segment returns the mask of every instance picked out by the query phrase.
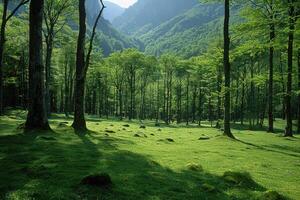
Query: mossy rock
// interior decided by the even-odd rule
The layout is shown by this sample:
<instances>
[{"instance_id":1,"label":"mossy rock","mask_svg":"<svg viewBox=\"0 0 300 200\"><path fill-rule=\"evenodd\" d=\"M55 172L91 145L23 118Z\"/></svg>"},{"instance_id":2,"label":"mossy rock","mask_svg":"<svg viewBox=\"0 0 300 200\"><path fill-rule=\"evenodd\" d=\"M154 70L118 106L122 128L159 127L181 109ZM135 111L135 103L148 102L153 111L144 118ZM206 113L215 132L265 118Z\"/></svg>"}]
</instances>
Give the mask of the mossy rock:
<instances>
[{"instance_id":1,"label":"mossy rock","mask_svg":"<svg viewBox=\"0 0 300 200\"><path fill-rule=\"evenodd\" d=\"M232 184L239 186L241 186L249 188L254 188L258 187L258 184L252 179L251 175L247 172L236 172L228 171L223 174L223 176L224 180L229 183Z\"/></svg>"},{"instance_id":2,"label":"mossy rock","mask_svg":"<svg viewBox=\"0 0 300 200\"><path fill-rule=\"evenodd\" d=\"M145 125L141 125L140 128L142 129L146 129L146 126Z\"/></svg>"},{"instance_id":3,"label":"mossy rock","mask_svg":"<svg viewBox=\"0 0 300 200\"><path fill-rule=\"evenodd\" d=\"M204 183L203 185L202 183L201 189L206 192L215 192L216 191L216 187L210 184L206 183Z\"/></svg>"},{"instance_id":4,"label":"mossy rock","mask_svg":"<svg viewBox=\"0 0 300 200\"><path fill-rule=\"evenodd\" d=\"M90 175L86 177L81 180L80 184L85 185L99 187L104 188L111 187L112 185L112 181L109 175L110 174L105 173L101 173L101 174Z\"/></svg>"},{"instance_id":5,"label":"mossy rock","mask_svg":"<svg viewBox=\"0 0 300 200\"><path fill-rule=\"evenodd\" d=\"M266 191L266 193L265 191L259 199L260 200L284 200L287 199L282 196L282 195L275 191Z\"/></svg>"},{"instance_id":6,"label":"mossy rock","mask_svg":"<svg viewBox=\"0 0 300 200\"><path fill-rule=\"evenodd\" d=\"M165 139L169 142L175 142L174 139L170 138Z\"/></svg>"},{"instance_id":7,"label":"mossy rock","mask_svg":"<svg viewBox=\"0 0 300 200\"><path fill-rule=\"evenodd\" d=\"M201 165L193 163L190 163L186 165L188 169L188 170L198 172L203 171L203 167Z\"/></svg>"},{"instance_id":8,"label":"mossy rock","mask_svg":"<svg viewBox=\"0 0 300 200\"><path fill-rule=\"evenodd\" d=\"M115 131L111 130L105 130L106 133L117 133Z\"/></svg>"},{"instance_id":9,"label":"mossy rock","mask_svg":"<svg viewBox=\"0 0 300 200\"><path fill-rule=\"evenodd\" d=\"M142 137L140 135L136 133L135 135L134 133L134 137Z\"/></svg>"},{"instance_id":10,"label":"mossy rock","mask_svg":"<svg viewBox=\"0 0 300 200\"><path fill-rule=\"evenodd\" d=\"M124 124L123 127L130 127L130 125L128 124Z\"/></svg>"},{"instance_id":11,"label":"mossy rock","mask_svg":"<svg viewBox=\"0 0 300 200\"><path fill-rule=\"evenodd\" d=\"M160 127L160 124L159 123L155 123L156 128L157 127Z\"/></svg>"},{"instance_id":12,"label":"mossy rock","mask_svg":"<svg viewBox=\"0 0 300 200\"><path fill-rule=\"evenodd\" d=\"M156 136L152 133L150 135L152 136Z\"/></svg>"},{"instance_id":13,"label":"mossy rock","mask_svg":"<svg viewBox=\"0 0 300 200\"><path fill-rule=\"evenodd\" d=\"M206 136L201 136L198 140L209 140L211 138Z\"/></svg>"},{"instance_id":14,"label":"mossy rock","mask_svg":"<svg viewBox=\"0 0 300 200\"><path fill-rule=\"evenodd\" d=\"M55 139L53 136L39 135L41 136L37 136L36 139L37 140L52 141L56 141L56 137Z\"/></svg>"},{"instance_id":15,"label":"mossy rock","mask_svg":"<svg viewBox=\"0 0 300 200\"><path fill-rule=\"evenodd\" d=\"M58 124L58 128L64 128L68 127L68 122L61 122Z\"/></svg>"},{"instance_id":16,"label":"mossy rock","mask_svg":"<svg viewBox=\"0 0 300 200\"><path fill-rule=\"evenodd\" d=\"M158 129L157 131L161 132L162 130L163 129Z\"/></svg>"}]
</instances>

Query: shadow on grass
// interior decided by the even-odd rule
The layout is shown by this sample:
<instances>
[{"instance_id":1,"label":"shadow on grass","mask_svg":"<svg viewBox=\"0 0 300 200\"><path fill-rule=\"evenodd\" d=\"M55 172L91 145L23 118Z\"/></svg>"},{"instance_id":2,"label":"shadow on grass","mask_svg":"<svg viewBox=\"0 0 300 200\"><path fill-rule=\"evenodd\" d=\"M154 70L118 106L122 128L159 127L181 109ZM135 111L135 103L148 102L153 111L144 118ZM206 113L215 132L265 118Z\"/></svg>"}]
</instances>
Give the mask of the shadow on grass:
<instances>
[{"instance_id":1,"label":"shadow on grass","mask_svg":"<svg viewBox=\"0 0 300 200\"><path fill-rule=\"evenodd\" d=\"M20 134L0 137L0 199L5 199L14 196L20 199L109 199L113 200L158 199L172 199L177 200L187 199L191 200L208 199L247 199L256 198L259 191L260 195L265 189L254 181L249 174L234 172L226 176L219 176L203 171L193 171L186 169L179 171L174 171L159 164L147 156L119 149L117 144L129 141L113 138L111 137L107 138L96 132L74 133L73 128L66 128L63 130L57 130L50 138L46 139L37 134ZM102 190L98 188L92 188L79 185L81 179L88 175L103 172L107 173L112 177L113 187L109 190Z\"/></svg>"}]
</instances>

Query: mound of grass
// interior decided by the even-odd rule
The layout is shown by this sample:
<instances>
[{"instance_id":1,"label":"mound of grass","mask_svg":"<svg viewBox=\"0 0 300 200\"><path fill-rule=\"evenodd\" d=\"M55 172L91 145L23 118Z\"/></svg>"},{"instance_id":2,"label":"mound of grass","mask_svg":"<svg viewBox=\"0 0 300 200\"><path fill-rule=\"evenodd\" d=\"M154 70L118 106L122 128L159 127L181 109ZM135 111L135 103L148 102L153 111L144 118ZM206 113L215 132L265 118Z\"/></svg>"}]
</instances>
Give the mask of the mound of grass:
<instances>
[{"instance_id":1,"label":"mound of grass","mask_svg":"<svg viewBox=\"0 0 300 200\"><path fill-rule=\"evenodd\" d=\"M107 188L111 186L112 185L112 181L110 177L107 173L102 173L100 174L90 175L86 177L81 180L81 184L84 185L94 186L102 188Z\"/></svg>"},{"instance_id":2,"label":"mound of grass","mask_svg":"<svg viewBox=\"0 0 300 200\"><path fill-rule=\"evenodd\" d=\"M252 179L251 175L247 172L239 172L225 171L223 175L224 180L229 183L232 184L244 187L250 188L254 188L258 187L257 183Z\"/></svg>"},{"instance_id":3,"label":"mound of grass","mask_svg":"<svg viewBox=\"0 0 300 200\"><path fill-rule=\"evenodd\" d=\"M286 200L286 198L277 192L275 191L266 191L266 193L265 191L259 199L260 200Z\"/></svg>"},{"instance_id":4,"label":"mound of grass","mask_svg":"<svg viewBox=\"0 0 300 200\"><path fill-rule=\"evenodd\" d=\"M186 165L187 169L193 171L198 172L203 171L203 168L200 164L190 163Z\"/></svg>"}]
</instances>

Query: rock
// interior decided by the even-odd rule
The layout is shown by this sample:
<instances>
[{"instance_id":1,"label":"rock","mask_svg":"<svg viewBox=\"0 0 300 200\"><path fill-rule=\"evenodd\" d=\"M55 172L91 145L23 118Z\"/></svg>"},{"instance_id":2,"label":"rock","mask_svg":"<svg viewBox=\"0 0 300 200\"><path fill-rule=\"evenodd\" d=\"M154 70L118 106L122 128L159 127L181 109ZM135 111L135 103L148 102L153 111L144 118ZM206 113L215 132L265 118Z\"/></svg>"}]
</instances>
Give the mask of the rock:
<instances>
[{"instance_id":1,"label":"rock","mask_svg":"<svg viewBox=\"0 0 300 200\"><path fill-rule=\"evenodd\" d=\"M145 125L141 125L140 128L142 129L146 129L146 126Z\"/></svg>"},{"instance_id":2,"label":"rock","mask_svg":"<svg viewBox=\"0 0 300 200\"><path fill-rule=\"evenodd\" d=\"M115 131L111 130L105 130L106 133L117 133Z\"/></svg>"},{"instance_id":3,"label":"rock","mask_svg":"<svg viewBox=\"0 0 300 200\"><path fill-rule=\"evenodd\" d=\"M210 138L206 136L203 136L198 139L199 140L209 140Z\"/></svg>"},{"instance_id":4,"label":"rock","mask_svg":"<svg viewBox=\"0 0 300 200\"><path fill-rule=\"evenodd\" d=\"M96 123L97 126L101 124L97 123Z\"/></svg>"},{"instance_id":5,"label":"rock","mask_svg":"<svg viewBox=\"0 0 300 200\"><path fill-rule=\"evenodd\" d=\"M169 142L176 142L171 138L170 138L165 139Z\"/></svg>"},{"instance_id":6,"label":"rock","mask_svg":"<svg viewBox=\"0 0 300 200\"><path fill-rule=\"evenodd\" d=\"M155 136L153 133L149 135L154 136Z\"/></svg>"},{"instance_id":7,"label":"rock","mask_svg":"<svg viewBox=\"0 0 300 200\"><path fill-rule=\"evenodd\" d=\"M285 198L277 192L275 191L267 191L261 196L260 200L284 200Z\"/></svg>"},{"instance_id":8,"label":"rock","mask_svg":"<svg viewBox=\"0 0 300 200\"><path fill-rule=\"evenodd\" d=\"M111 136L110 135L106 133L105 136L107 137Z\"/></svg>"},{"instance_id":9,"label":"rock","mask_svg":"<svg viewBox=\"0 0 300 200\"><path fill-rule=\"evenodd\" d=\"M157 131L161 132L162 130L163 129L158 129Z\"/></svg>"},{"instance_id":10,"label":"rock","mask_svg":"<svg viewBox=\"0 0 300 200\"><path fill-rule=\"evenodd\" d=\"M60 122L58 125L58 127L62 128L67 127L69 126L67 126L68 122Z\"/></svg>"},{"instance_id":11,"label":"rock","mask_svg":"<svg viewBox=\"0 0 300 200\"><path fill-rule=\"evenodd\" d=\"M37 136L36 139L39 140L52 141L56 141L56 139L54 137L50 136L46 136L40 135L42 136Z\"/></svg>"},{"instance_id":12,"label":"rock","mask_svg":"<svg viewBox=\"0 0 300 200\"><path fill-rule=\"evenodd\" d=\"M159 123L155 123L155 126L158 127L161 125Z\"/></svg>"},{"instance_id":13,"label":"rock","mask_svg":"<svg viewBox=\"0 0 300 200\"><path fill-rule=\"evenodd\" d=\"M126 131L126 128L121 129L124 131Z\"/></svg>"},{"instance_id":14,"label":"rock","mask_svg":"<svg viewBox=\"0 0 300 200\"><path fill-rule=\"evenodd\" d=\"M203 171L203 167L201 165L193 163L189 163L188 165L187 163L187 168L192 171L198 171L196 172Z\"/></svg>"},{"instance_id":15,"label":"rock","mask_svg":"<svg viewBox=\"0 0 300 200\"><path fill-rule=\"evenodd\" d=\"M211 185L207 183L203 183L205 184L202 184L201 189L205 191L206 192L212 192L216 191L216 190L215 186Z\"/></svg>"},{"instance_id":16,"label":"rock","mask_svg":"<svg viewBox=\"0 0 300 200\"><path fill-rule=\"evenodd\" d=\"M111 124L109 125L112 127L115 125Z\"/></svg>"},{"instance_id":17,"label":"rock","mask_svg":"<svg viewBox=\"0 0 300 200\"><path fill-rule=\"evenodd\" d=\"M105 173L100 174L92 175L86 177L81 180L81 184L84 185L94 186L104 188L110 187L112 184L112 183L111 179L109 175Z\"/></svg>"},{"instance_id":18,"label":"rock","mask_svg":"<svg viewBox=\"0 0 300 200\"><path fill-rule=\"evenodd\" d=\"M145 138L149 138L148 137L145 133L144 136Z\"/></svg>"},{"instance_id":19,"label":"rock","mask_svg":"<svg viewBox=\"0 0 300 200\"><path fill-rule=\"evenodd\" d=\"M126 124L122 126L126 127L130 127L130 125L128 124Z\"/></svg>"},{"instance_id":20,"label":"rock","mask_svg":"<svg viewBox=\"0 0 300 200\"><path fill-rule=\"evenodd\" d=\"M138 134L134 134L134 137L142 137Z\"/></svg>"}]
</instances>

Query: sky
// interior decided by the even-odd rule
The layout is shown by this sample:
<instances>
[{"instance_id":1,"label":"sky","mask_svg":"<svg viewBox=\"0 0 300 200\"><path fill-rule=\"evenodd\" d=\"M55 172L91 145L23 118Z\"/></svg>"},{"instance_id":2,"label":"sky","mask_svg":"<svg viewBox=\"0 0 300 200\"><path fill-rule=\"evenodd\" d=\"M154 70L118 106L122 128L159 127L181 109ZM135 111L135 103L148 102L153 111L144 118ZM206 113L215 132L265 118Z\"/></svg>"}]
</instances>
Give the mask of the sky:
<instances>
[{"instance_id":1,"label":"sky","mask_svg":"<svg viewBox=\"0 0 300 200\"><path fill-rule=\"evenodd\" d=\"M115 3L121 6L122 7L127 8L135 3L137 0L106 0L114 3Z\"/></svg>"}]
</instances>

